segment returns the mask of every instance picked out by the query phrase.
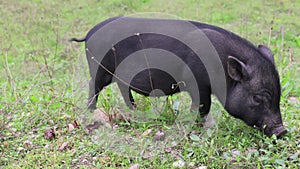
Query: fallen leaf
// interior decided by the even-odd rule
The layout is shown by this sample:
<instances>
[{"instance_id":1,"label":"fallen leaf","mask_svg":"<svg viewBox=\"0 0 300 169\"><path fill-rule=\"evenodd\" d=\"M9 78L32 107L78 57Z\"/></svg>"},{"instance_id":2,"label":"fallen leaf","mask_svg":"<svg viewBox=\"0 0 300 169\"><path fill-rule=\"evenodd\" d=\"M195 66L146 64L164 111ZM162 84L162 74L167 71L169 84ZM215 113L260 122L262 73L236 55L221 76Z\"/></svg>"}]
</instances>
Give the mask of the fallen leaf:
<instances>
[{"instance_id":1,"label":"fallen leaf","mask_svg":"<svg viewBox=\"0 0 300 169\"><path fill-rule=\"evenodd\" d=\"M173 150L170 148L166 148L164 149L166 153L169 153Z\"/></svg>"},{"instance_id":2,"label":"fallen leaf","mask_svg":"<svg viewBox=\"0 0 300 169\"><path fill-rule=\"evenodd\" d=\"M254 148L247 148L245 153L247 156L250 152L252 154L258 151Z\"/></svg>"},{"instance_id":3,"label":"fallen leaf","mask_svg":"<svg viewBox=\"0 0 300 169\"><path fill-rule=\"evenodd\" d=\"M200 140L199 136L195 135L196 134L191 134L190 137L191 140L196 142L200 141Z\"/></svg>"},{"instance_id":4,"label":"fallen leaf","mask_svg":"<svg viewBox=\"0 0 300 169\"><path fill-rule=\"evenodd\" d=\"M31 141L27 140L24 142L24 143L25 148L29 148L32 147L33 143Z\"/></svg>"},{"instance_id":5,"label":"fallen leaf","mask_svg":"<svg viewBox=\"0 0 300 169\"><path fill-rule=\"evenodd\" d=\"M70 131L74 130L75 128L73 124L71 123L69 123L68 126L67 130Z\"/></svg>"},{"instance_id":6,"label":"fallen leaf","mask_svg":"<svg viewBox=\"0 0 300 169\"><path fill-rule=\"evenodd\" d=\"M201 166L196 168L194 169L207 169L207 166Z\"/></svg>"},{"instance_id":7,"label":"fallen leaf","mask_svg":"<svg viewBox=\"0 0 300 169\"><path fill-rule=\"evenodd\" d=\"M107 113L102 109L96 109L95 111L94 109L93 115L93 119L94 117L95 121L99 121L103 123L103 124L107 122L109 122L109 117Z\"/></svg>"},{"instance_id":8,"label":"fallen leaf","mask_svg":"<svg viewBox=\"0 0 300 169\"><path fill-rule=\"evenodd\" d=\"M38 135L38 129L35 127L29 131L28 132L29 135Z\"/></svg>"},{"instance_id":9,"label":"fallen leaf","mask_svg":"<svg viewBox=\"0 0 300 169\"><path fill-rule=\"evenodd\" d=\"M101 164L105 165L111 162L112 161L110 157L107 155L102 155L104 156L100 156L98 159L98 160L100 163Z\"/></svg>"},{"instance_id":10,"label":"fallen leaf","mask_svg":"<svg viewBox=\"0 0 300 169\"><path fill-rule=\"evenodd\" d=\"M236 157L241 155L242 154L239 150L233 149L230 153L226 153L226 152L223 153L223 157L227 160L231 162L230 163L236 162Z\"/></svg>"},{"instance_id":11,"label":"fallen leaf","mask_svg":"<svg viewBox=\"0 0 300 169\"><path fill-rule=\"evenodd\" d=\"M300 156L299 152L297 152L289 157L288 158L289 161L298 160L296 159L300 157Z\"/></svg>"},{"instance_id":12,"label":"fallen leaf","mask_svg":"<svg viewBox=\"0 0 300 169\"><path fill-rule=\"evenodd\" d=\"M141 136L144 137L148 136L152 131L152 129L147 129L147 130L143 132Z\"/></svg>"},{"instance_id":13,"label":"fallen leaf","mask_svg":"<svg viewBox=\"0 0 300 169\"><path fill-rule=\"evenodd\" d=\"M18 151L22 151L27 150L25 148L21 147L17 148Z\"/></svg>"},{"instance_id":14,"label":"fallen leaf","mask_svg":"<svg viewBox=\"0 0 300 169\"><path fill-rule=\"evenodd\" d=\"M300 104L300 102L298 98L296 97L289 97L289 102L296 103L296 104Z\"/></svg>"},{"instance_id":15,"label":"fallen leaf","mask_svg":"<svg viewBox=\"0 0 300 169\"><path fill-rule=\"evenodd\" d=\"M158 130L160 131L156 131L158 132L154 135L153 140L156 141L163 141L165 138L165 132L161 131L163 130Z\"/></svg>"},{"instance_id":16,"label":"fallen leaf","mask_svg":"<svg viewBox=\"0 0 300 169\"><path fill-rule=\"evenodd\" d=\"M241 155L242 154L239 150L235 150L235 149L231 151L231 158L230 163L236 162L236 160L237 162L236 157Z\"/></svg>"},{"instance_id":17,"label":"fallen leaf","mask_svg":"<svg viewBox=\"0 0 300 169\"><path fill-rule=\"evenodd\" d=\"M128 169L139 169L139 164L135 164Z\"/></svg>"},{"instance_id":18,"label":"fallen leaf","mask_svg":"<svg viewBox=\"0 0 300 169\"><path fill-rule=\"evenodd\" d=\"M55 136L54 130L52 127L49 131L48 129L44 134L45 139L50 140L51 140L56 137Z\"/></svg>"},{"instance_id":19,"label":"fallen leaf","mask_svg":"<svg viewBox=\"0 0 300 169\"><path fill-rule=\"evenodd\" d=\"M89 133L98 128L99 128L99 126L103 125L103 123L99 121L96 121L92 124L90 124L86 126L87 132L88 133Z\"/></svg>"},{"instance_id":20,"label":"fallen leaf","mask_svg":"<svg viewBox=\"0 0 300 169\"><path fill-rule=\"evenodd\" d=\"M64 142L64 143L61 144L63 145L59 146L58 150L61 151L62 151L66 150L68 146L68 142Z\"/></svg>"},{"instance_id":21,"label":"fallen leaf","mask_svg":"<svg viewBox=\"0 0 300 169\"><path fill-rule=\"evenodd\" d=\"M17 137L21 136L21 132L16 132L12 133L15 137Z\"/></svg>"},{"instance_id":22,"label":"fallen leaf","mask_svg":"<svg viewBox=\"0 0 300 169\"><path fill-rule=\"evenodd\" d=\"M84 158L81 162L82 163L86 165L88 164L88 160Z\"/></svg>"},{"instance_id":23,"label":"fallen leaf","mask_svg":"<svg viewBox=\"0 0 300 169\"><path fill-rule=\"evenodd\" d=\"M121 113L121 110L117 109L113 112L111 112L112 116L113 116L111 120L113 121L110 121L114 123L117 122L130 122L131 120L131 114L129 113Z\"/></svg>"},{"instance_id":24,"label":"fallen leaf","mask_svg":"<svg viewBox=\"0 0 300 169\"><path fill-rule=\"evenodd\" d=\"M190 162L188 165L188 168L195 168L195 163L194 162Z\"/></svg>"},{"instance_id":25,"label":"fallen leaf","mask_svg":"<svg viewBox=\"0 0 300 169\"><path fill-rule=\"evenodd\" d=\"M68 114L64 113L62 113L61 117L62 115L62 118L66 119L64 118L68 119L72 117Z\"/></svg>"},{"instance_id":26,"label":"fallen leaf","mask_svg":"<svg viewBox=\"0 0 300 169\"><path fill-rule=\"evenodd\" d=\"M75 119L72 123L74 128L79 128L80 126L76 120Z\"/></svg>"},{"instance_id":27,"label":"fallen leaf","mask_svg":"<svg viewBox=\"0 0 300 169\"><path fill-rule=\"evenodd\" d=\"M67 130L70 132L76 128L79 128L79 125L75 119L73 122L68 124L67 126Z\"/></svg>"},{"instance_id":28,"label":"fallen leaf","mask_svg":"<svg viewBox=\"0 0 300 169\"><path fill-rule=\"evenodd\" d=\"M241 155L241 152L238 150L232 150L232 152L231 153L233 158L237 157L237 156Z\"/></svg>"},{"instance_id":29,"label":"fallen leaf","mask_svg":"<svg viewBox=\"0 0 300 169\"><path fill-rule=\"evenodd\" d=\"M185 163L183 160L179 160L173 163L173 167L180 168L184 167Z\"/></svg>"}]
</instances>

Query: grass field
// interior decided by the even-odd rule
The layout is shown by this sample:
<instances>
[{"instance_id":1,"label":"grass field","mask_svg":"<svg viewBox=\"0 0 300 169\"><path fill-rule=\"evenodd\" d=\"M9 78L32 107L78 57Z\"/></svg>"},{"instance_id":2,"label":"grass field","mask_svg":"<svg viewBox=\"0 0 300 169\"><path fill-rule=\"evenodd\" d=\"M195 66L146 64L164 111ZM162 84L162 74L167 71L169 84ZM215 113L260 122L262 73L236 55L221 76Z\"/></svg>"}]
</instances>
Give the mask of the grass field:
<instances>
[{"instance_id":1,"label":"grass field","mask_svg":"<svg viewBox=\"0 0 300 169\"><path fill-rule=\"evenodd\" d=\"M133 0L43 1L39 0L27 1L9 0L11 1L0 1L0 57L0 168L128 168L136 164L141 168L178 168L181 164L183 168L300 168L300 55L300 22L300 3L294 0L270 1L226 1L214 0L210 1L190 0L183 1L179 0L166 1L154 0ZM185 136L176 146L152 156L135 156L129 157L115 151L108 150L94 142L81 123L81 116L88 114L85 106L88 93L88 70L83 44L69 43L68 39L75 37L82 37L97 23L113 16L130 15L142 12L159 12L174 15L184 19L199 21L219 26L234 32L256 44L266 44L272 49L281 79L282 90L281 107L284 125L288 131L287 135L278 140L274 137L269 138L226 113L217 101L214 102L213 111L218 112L217 125L202 132L203 128L193 127L193 134ZM118 111L118 104L123 104L121 96L116 90L116 85L111 85L101 92L99 105L104 112L109 112L109 121L117 125L120 133L129 133L133 135L140 135L148 131L148 137L153 136L156 131L152 124L120 122L110 113ZM145 111L149 109L149 100L136 95L140 98L139 102L144 105ZM176 96L167 103L174 103L186 96ZM56 135L53 139L45 137L45 133L50 132L50 137ZM175 116L166 113L167 120Z\"/></svg>"}]
</instances>

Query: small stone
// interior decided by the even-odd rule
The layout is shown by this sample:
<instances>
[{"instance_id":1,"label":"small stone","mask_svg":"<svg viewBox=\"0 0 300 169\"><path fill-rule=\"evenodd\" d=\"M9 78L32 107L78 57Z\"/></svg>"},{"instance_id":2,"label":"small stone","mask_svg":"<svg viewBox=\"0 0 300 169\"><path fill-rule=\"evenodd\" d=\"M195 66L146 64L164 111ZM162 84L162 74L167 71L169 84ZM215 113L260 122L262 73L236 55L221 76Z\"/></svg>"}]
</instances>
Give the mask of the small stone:
<instances>
[{"instance_id":1,"label":"small stone","mask_svg":"<svg viewBox=\"0 0 300 169\"><path fill-rule=\"evenodd\" d=\"M9 145L10 144L6 141L4 141L3 145L5 146L3 147L8 147Z\"/></svg>"}]
</instances>

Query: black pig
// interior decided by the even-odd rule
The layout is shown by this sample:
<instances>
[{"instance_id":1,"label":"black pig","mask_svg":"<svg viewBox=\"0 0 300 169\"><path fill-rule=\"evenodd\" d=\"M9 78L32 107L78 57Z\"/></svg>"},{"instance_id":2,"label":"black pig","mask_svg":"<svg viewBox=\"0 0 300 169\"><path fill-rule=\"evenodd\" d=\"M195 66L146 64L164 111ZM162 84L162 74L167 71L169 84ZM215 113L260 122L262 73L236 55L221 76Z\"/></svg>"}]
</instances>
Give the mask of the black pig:
<instances>
[{"instance_id":1,"label":"black pig","mask_svg":"<svg viewBox=\"0 0 300 169\"><path fill-rule=\"evenodd\" d=\"M182 91L186 91L190 94L193 106L199 107L200 114L205 117L209 112L212 93L216 95L228 112L233 116L242 120L249 125L264 131L266 135L270 136L274 134L279 138L287 132L283 126L279 104L281 92L279 76L274 64L274 58L270 49L263 45L255 46L248 41L231 32L215 26L196 22L177 20L132 18L124 17L115 17L100 23L90 30L85 38L81 39L74 38L70 41L86 42L86 52L91 74L88 108L95 109L99 92L113 81L114 76L126 103L130 107L134 107L134 101L130 89L146 96L151 95L154 89L158 89L162 92L153 95L170 95ZM176 62L166 58L173 55L180 59ZM165 66L164 70L151 65ZM218 59L213 59L214 54L218 54ZM200 30L200 39L196 36ZM134 58L130 60L129 54ZM179 33L183 35L176 37ZM186 28L185 24L190 24Z\"/></svg>"}]
</instances>

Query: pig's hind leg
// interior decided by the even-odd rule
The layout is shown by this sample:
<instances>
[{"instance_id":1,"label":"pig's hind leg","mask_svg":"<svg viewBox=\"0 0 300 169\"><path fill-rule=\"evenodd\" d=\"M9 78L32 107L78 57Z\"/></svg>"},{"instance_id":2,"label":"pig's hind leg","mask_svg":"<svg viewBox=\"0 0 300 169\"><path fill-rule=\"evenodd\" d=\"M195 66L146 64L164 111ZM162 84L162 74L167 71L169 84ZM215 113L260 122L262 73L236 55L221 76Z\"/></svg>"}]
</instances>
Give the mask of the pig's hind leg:
<instances>
[{"instance_id":1,"label":"pig's hind leg","mask_svg":"<svg viewBox=\"0 0 300 169\"><path fill-rule=\"evenodd\" d=\"M92 78L89 83L89 91L88 106L87 104L88 109L92 110L96 109L96 106L98 98L100 92L105 86L109 85L112 81L112 75L111 75L103 69L101 68L99 68L97 72L97 74L95 79Z\"/></svg>"},{"instance_id":2,"label":"pig's hind leg","mask_svg":"<svg viewBox=\"0 0 300 169\"><path fill-rule=\"evenodd\" d=\"M131 92L130 87L129 87L121 82L118 82L118 86L122 95L123 98L127 106L131 109L135 109L136 105L135 104L134 99Z\"/></svg>"}]
</instances>

